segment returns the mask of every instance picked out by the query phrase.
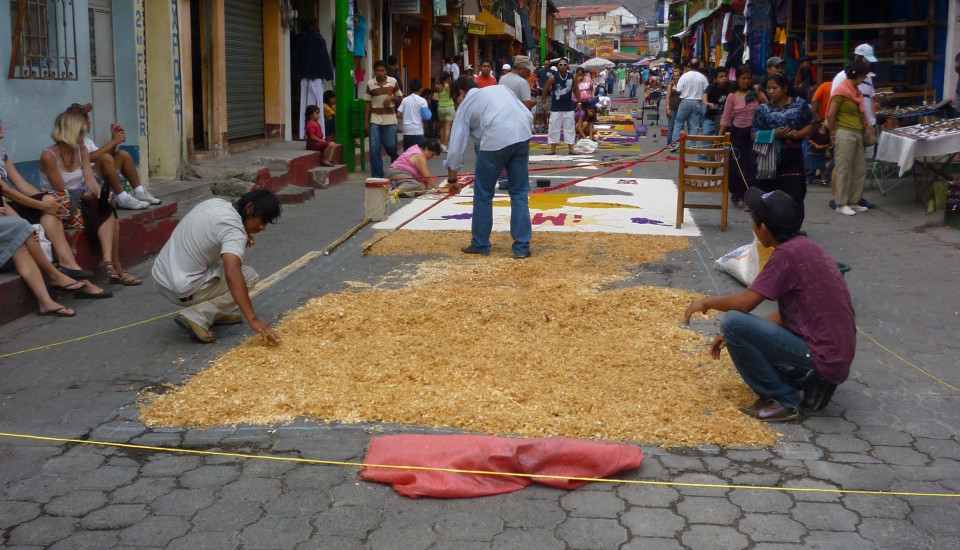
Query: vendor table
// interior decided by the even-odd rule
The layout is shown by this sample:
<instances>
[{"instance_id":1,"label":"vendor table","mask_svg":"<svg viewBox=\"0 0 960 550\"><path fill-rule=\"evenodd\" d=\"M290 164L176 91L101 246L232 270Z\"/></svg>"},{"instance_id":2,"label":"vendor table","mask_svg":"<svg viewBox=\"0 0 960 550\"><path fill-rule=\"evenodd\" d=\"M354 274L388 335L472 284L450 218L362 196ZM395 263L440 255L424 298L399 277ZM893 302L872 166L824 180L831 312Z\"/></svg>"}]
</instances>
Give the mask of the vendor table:
<instances>
[{"instance_id":1,"label":"vendor table","mask_svg":"<svg viewBox=\"0 0 960 550\"><path fill-rule=\"evenodd\" d=\"M960 133L956 132L927 137L903 135L910 133L910 126L892 131L885 131L880 134L875 160L893 163L899 166L900 178L916 164L913 180L916 200L922 204L926 204L930 185L934 179L938 177L949 181L953 179L948 168L954 154L960 152ZM880 186L884 194L901 182L885 190Z\"/></svg>"},{"instance_id":2,"label":"vendor table","mask_svg":"<svg viewBox=\"0 0 960 550\"><path fill-rule=\"evenodd\" d=\"M942 170L940 163L923 160L932 157L942 157L960 152L960 133L956 133L920 139L899 134L895 131L885 131L880 134L876 159L881 161L895 163L899 166L899 173L901 177L914 166L915 161L919 160L925 164L924 169L931 169ZM950 179L949 175L945 176Z\"/></svg>"}]
</instances>

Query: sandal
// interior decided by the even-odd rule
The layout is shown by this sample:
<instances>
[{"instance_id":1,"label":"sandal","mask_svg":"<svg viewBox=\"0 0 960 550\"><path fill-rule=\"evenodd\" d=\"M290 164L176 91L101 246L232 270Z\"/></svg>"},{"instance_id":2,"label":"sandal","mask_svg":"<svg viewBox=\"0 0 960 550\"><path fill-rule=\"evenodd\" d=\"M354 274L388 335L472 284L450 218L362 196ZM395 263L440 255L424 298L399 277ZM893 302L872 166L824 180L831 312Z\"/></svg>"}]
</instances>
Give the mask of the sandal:
<instances>
[{"instance_id":1,"label":"sandal","mask_svg":"<svg viewBox=\"0 0 960 550\"><path fill-rule=\"evenodd\" d=\"M109 279L111 283L117 284L121 282L121 278L114 265L110 260L104 260L99 263L99 268Z\"/></svg>"},{"instance_id":2,"label":"sandal","mask_svg":"<svg viewBox=\"0 0 960 550\"><path fill-rule=\"evenodd\" d=\"M54 316L67 318L76 316L76 312L68 313L70 309L62 306L55 310L50 311L46 312L37 312L37 316Z\"/></svg>"},{"instance_id":3,"label":"sandal","mask_svg":"<svg viewBox=\"0 0 960 550\"><path fill-rule=\"evenodd\" d=\"M137 278L128 272L124 271L120 273L119 282L125 286L136 286L142 283L141 279Z\"/></svg>"}]
</instances>

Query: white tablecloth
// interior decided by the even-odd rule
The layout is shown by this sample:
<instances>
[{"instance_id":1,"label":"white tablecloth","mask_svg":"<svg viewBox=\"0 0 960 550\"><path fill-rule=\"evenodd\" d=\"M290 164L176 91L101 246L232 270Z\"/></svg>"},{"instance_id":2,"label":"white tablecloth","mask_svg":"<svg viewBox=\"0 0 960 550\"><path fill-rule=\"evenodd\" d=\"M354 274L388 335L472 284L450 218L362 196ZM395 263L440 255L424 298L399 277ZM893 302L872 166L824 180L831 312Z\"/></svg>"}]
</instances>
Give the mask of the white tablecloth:
<instances>
[{"instance_id":1,"label":"white tablecloth","mask_svg":"<svg viewBox=\"0 0 960 550\"><path fill-rule=\"evenodd\" d=\"M947 135L921 140L917 140L887 132L881 132L875 159L898 164L900 177L911 169L916 159L929 156L940 156L960 152L960 134Z\"/></svg>"}]
</instances>

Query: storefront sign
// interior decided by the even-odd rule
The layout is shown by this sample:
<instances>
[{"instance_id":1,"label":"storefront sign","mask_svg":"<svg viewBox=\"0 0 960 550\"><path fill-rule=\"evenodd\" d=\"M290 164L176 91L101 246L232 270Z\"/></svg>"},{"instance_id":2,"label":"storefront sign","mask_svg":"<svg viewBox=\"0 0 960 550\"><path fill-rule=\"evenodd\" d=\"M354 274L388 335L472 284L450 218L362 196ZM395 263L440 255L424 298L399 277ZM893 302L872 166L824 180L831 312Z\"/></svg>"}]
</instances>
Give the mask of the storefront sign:
<instances>
[{"instance_id":1,"label":"storefront sign","mask_svg":"<svg viewBox=\"0 0 960 550\"><path fill-rule=\"evenodd\" d=\"M486 35L486 24L482 23L474 22L468 23L468 33L476 35Z\"/></svg>"},{"instance_id":2,"label":"storefront sign","mask_svg":"<svg viewBox=\"0 0 960 550\"><path fill-rule=\"evenodd\" d=\"M434 8L434 17L443 17L448 15L447 7L447 0L434 0L433 4Z\"/></svg>"},{"instance_id":3,"label":"storefront sign","mask_svg":"<svg viewBox=\"0 0 960 550\"><path fill-rule=\"evenodd\" d=\"M390 0L389 2L390 12L393 14L420 14L420 0Z\"/></svg>"},{"instance_id":4,"label":"storefront sign","mask_svg":"<svg viewBox=\"0 0 960 550\"><path fill-rule=\"evenodd\" d=\"M516 11L514 12L515 16L515 36L514 34L515 39L522 42L523 30L520 13Z\"/></svg>"}]
</instances>

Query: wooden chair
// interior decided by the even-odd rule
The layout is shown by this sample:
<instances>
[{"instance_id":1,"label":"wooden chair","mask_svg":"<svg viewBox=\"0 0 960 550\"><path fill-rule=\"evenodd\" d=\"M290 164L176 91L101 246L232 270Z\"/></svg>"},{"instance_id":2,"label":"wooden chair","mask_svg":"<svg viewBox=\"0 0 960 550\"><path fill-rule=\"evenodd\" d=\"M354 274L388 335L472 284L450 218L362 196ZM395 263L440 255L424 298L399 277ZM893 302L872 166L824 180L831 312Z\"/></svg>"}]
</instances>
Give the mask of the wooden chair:
<instances>
[{"instance_id":1,"label":"wooden chair","mask_svg":"<svg viewBox=\"0 0 960 550\"><path fill-rule=\"evenodd\" d=\"M676 228L680 229L683 218L684 208L699 209L721 209L721 230L725 230L727 221L729 164L730 135L728 133L722 136L687 136L680 141L679 158L678 194ZM719 193L721 197L719 205L696 204L686 202L686 194L691 192L702 193ZM692 173L688 172L688 168L703 168L704 172ZM700 161L696 159L700 155L705 155L709 158L720 159ZM702 148L688 146L692 143L702 144ZM712 169L713 173L708 172Z\"/></svg>"}]
</instances>

